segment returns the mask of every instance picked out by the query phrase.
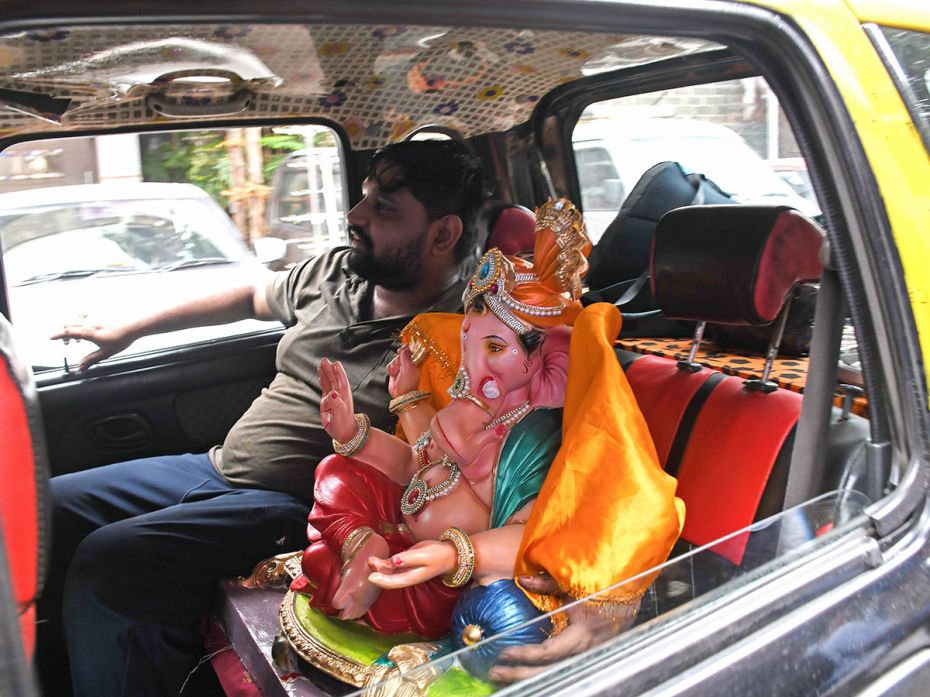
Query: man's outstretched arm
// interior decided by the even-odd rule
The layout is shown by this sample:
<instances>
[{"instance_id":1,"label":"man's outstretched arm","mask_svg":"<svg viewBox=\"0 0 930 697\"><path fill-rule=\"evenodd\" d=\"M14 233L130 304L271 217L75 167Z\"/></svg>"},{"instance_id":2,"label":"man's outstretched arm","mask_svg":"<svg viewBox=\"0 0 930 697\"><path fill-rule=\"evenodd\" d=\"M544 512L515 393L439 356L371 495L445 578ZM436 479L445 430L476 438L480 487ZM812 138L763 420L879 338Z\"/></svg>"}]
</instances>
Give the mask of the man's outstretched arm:
<instances>
[{"instance_id":1,"label":"man's outstretched arm","mask_svg":"<svg viewBox=\"0 0 930 697\"><path fill-rule=\"evenodd\" d=\"M83 357L79 364L80 370L85 370L96 363L125 349L137 339L144 336L201 326L223 324L251 318L265 320L274 319L266 298L266 290L272 276L268 273L259 275L255 281L185 302L133 320L123 325L75 324L65 325L62 331L53 335L51 339L86 339L96 344L98 349Z\"/></svg>"}]
</instances>

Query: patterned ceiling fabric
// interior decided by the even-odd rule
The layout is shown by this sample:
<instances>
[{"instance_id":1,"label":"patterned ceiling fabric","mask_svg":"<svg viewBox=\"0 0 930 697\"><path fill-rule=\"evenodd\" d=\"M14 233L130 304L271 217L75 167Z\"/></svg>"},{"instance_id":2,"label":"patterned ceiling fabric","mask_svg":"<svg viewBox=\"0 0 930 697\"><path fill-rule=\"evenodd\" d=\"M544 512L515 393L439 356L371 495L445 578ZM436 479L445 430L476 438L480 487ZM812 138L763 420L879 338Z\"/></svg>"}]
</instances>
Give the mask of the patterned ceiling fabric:
<instances>
[{"instance_id":1,"label":"patterned ceiling fabric","mask_svg":"<svg viewBox=\"0 0 930 697\"><path fill-rule=\"evenodd\" d=\"M717 48L717 44L695 40L609 34L452 27L349 25L203 25L142 26L94 26L30 31L0 37L0 136L93 127L173 122L190 124L197 118L174 118L158 113L147 98L157 94L163 102L189 108L221 104L243 88L256 95L235 118L322 117L341 123L355 148L373 148L401 138L423 125L441 125L466 135L504 130L527 120L539 99L557 85L594 73Z\"/></svg>"}]
</instances>

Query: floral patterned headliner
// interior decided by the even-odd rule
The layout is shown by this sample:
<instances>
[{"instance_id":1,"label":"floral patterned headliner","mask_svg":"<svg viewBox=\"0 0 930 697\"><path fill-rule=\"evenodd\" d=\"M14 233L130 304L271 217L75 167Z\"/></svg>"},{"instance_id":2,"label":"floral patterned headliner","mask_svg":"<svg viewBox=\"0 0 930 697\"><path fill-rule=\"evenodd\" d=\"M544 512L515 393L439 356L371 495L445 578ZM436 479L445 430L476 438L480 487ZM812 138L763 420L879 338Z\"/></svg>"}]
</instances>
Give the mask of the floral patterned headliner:
<instances>
[{"instance_id":1,"label":"floral patterned headliner","mask_svg":"<svg viewBox=\"0 0 930 697\"><path fill-rule=\"evenodd\" d=\"M187 124L210 115L196 110L210 110L237 118L325 117L341 124L356 148L372 148L403 137L424 124L453 128L466 136L507 129L528 119L539 98L558 85L597 72L717 48L716 44L693 40L612 34L424 26L331 25L204 25L78 27L25 32L0 37L0 137L30 133L171 122Z\"/></svg>"}]
</instances>

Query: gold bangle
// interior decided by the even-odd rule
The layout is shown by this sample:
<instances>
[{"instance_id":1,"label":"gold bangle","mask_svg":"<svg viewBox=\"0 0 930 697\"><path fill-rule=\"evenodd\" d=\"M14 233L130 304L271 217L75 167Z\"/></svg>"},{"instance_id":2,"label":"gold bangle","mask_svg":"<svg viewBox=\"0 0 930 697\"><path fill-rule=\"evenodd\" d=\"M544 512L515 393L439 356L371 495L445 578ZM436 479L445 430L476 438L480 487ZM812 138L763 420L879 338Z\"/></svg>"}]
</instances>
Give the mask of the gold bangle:
<instances>
[{"instance_id":1,"label":"gold bangle","mask_svg":"<svg viewBox=\"0 0 930 697\"><path fill-rule=\"evenodd\" d=\"M473 545L468 535L458 527L449 527L439 537L439 541L449 541L454 545L457 555L457 567L452 573L443 576L442 583L448 587L457 588L466 585L471 579L475 564L475 554Z\"/></svg>"},{"instance_id":2,"label":"gold bangle","mask_svg":"<svg viewBox=\"0 0 930 697\"><path fill-rule=\"evenodd\" d=\"M398 396L390 400L389 405L389 412L394 415L399 415L417 406L422 402L430 398L432 394L427 391L413 390Z\"/></svg>"},{"instance_id":3,"label":"gold bangle","mask_svg":"<svg viewBox=\"0 0 930 697\"><path fill-rule=\"evenodd\" d=\"M366 443L370 433L370 418L365 414L356 414L355 419L357 426L356 434L346 443L342 443L333 438L332 441L333 448L336 453L345 457L351 457L358 453Z\"/></svg>"},{"instance_id":4,"label":"gold bangle","mask_svg":"<svg viewBox=\"0 0 930 697\"><path fill-rule=\"evenodd\" d=\"M390 410L393 415L398 416L407 412L423 404L427 400L421 400L404 404L400 406L395 408L394 410Z\"/></svg>"},{"instance_id":5,"label":"gold bangle","mask_svg":"<svg viewBox=\"0 0 930 697\"><path fill-rule=\"evenodd\" d=\"M362 547L374 533L373 528L366 526L360 526L349 533L344 542L341 549L341 558L343 561L343 569L353 561L355 556Z\"/></svg>"}]
</instances>

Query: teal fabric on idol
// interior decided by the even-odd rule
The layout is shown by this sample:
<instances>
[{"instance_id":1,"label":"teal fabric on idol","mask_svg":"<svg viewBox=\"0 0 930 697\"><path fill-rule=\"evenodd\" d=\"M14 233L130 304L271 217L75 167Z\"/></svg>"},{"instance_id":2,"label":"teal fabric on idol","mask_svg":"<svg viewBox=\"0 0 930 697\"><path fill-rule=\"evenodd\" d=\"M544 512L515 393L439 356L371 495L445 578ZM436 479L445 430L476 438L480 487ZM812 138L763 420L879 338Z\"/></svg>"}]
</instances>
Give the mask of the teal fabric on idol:
<instances>
[{"instance_id":1,"label":"teal fabric on idol","mask_svg":"<svg viewBox=\"0 0 930 697\"><path fill-rule=\"evenodd\" d=\"M538 495L549 468L561 445L562 409L541 408L534 410L517 423L506 438L497 468L491 523L492 528L501 527L510 516Z\"/></svg>"}]
</instances>

